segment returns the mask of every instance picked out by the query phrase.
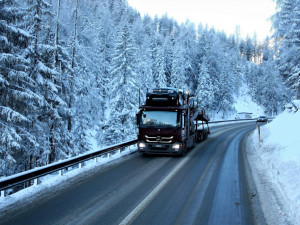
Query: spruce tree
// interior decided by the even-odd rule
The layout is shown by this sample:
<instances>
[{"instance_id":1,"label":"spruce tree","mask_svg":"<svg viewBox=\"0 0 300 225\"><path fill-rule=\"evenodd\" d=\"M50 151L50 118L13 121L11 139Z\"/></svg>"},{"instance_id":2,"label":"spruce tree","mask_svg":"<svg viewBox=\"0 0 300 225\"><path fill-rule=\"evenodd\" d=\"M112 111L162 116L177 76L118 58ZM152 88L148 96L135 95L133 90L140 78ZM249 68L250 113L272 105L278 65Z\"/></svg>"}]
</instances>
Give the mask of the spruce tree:
<instances>
[{"instance_id":1,"label":"spruce tree","mask_svg":"<svg viewBox=\"0 0 300 225\"><path fill-rule=\"evenodd\" d=\"M138 90L136 68L136 58L137 48L136 50L131 34L130 27L125 23L120 29L116 37L114 50L112 60L110 90L110 94L111 104L107 130L105 132L105 138L104 143L108 145L122 142L135 137L135 116L134 112L138 106Z\"/></svg>"},{"instance_id":2,"label":"spruce tree","mask_svg":"<svg viewBox=\"0 0 300 225\"><path fill-rule=\"evenodd\" d=\"M203 107L207 110L209 110L211 105L213 101L214 93L214 87L213 89L211 78L209 73L207 59L205 55L202 59L202 62L200 66L200 69L198 77L198 85L196 93L196 95L199 99L198 98L201 107Z\"/></svg>"},{"instance_id":3,"label":"spruce tree","mask_svg":"<svg viewBox=\"0 0 300 225\"><path fill-rule=\"evenodd\" d=\"M25 16L25 12L12 0L0 1L0 166L0 175L9 175L15 172L21 171L30 166L30 158L32 153L28 152L28 148L35 148L39 146L34 133L29 129L32 122L29 114L35 113L37 108L41 103L41 99L34 92L35 81L28 76L29 72L30 61L25 56L24 52L28 51L30 43L31 37L27 31L23 29L22 24L18 23Z\"/></svg>"},{"instance_id":4,"label":"spruce tree","mask_svg":"<svg viewBox=\"0 0 300 225\"><path fill-rule=\"evenodd\" d=\"M25 17L30 34L33 38L31 44L31 51L27 54L31 62L31 67L29 76L36 82L35 92L43 99L43 104L31 117L32 121L34 121L32 128L37 135L40 145L40 149L36 156L40 165L41 165L53 162L61 158L67 157L68 150L61 145L58 147L60 136L58 131L63 124L61 112L65 111L62 109L66 107L66 102L61 98L59 90L61 86L59 83L60 79L59 74L55 65L55 53L54 40L50 38L54 36L49 23L53 21L54 13L53 15L51 6L46 0L27 0L28 4L27 9L27 16Z\"/></svg>"}]
</instances>

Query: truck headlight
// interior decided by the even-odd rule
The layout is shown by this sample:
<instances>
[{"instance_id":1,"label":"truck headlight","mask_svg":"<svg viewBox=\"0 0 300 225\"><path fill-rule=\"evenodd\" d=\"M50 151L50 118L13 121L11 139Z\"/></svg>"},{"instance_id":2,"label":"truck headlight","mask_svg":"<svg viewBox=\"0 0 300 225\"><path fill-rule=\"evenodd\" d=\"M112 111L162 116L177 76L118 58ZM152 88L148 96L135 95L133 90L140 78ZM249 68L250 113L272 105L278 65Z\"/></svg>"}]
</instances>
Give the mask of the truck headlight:
<instances>
[{"instance_id":1,"label":"truck headlight","mask_svg":"<svg viewBox=\"0 0 300 225\"><path fill-rule=\"evenodd\" d=\"M138 145L139 148L145 148L146 147L145 143L141 142L139 142Z\"/></svg>"},{"instance_id":2,"label":"truck headlight","mask_svg":"<svg viewBox=\"0 0 300 225\"><path fill-rule=\"evenodd\" d=\"M180 144L173 144L173 147L171 148L178 150L180 148Z\"/></svg>"}]
</instances>

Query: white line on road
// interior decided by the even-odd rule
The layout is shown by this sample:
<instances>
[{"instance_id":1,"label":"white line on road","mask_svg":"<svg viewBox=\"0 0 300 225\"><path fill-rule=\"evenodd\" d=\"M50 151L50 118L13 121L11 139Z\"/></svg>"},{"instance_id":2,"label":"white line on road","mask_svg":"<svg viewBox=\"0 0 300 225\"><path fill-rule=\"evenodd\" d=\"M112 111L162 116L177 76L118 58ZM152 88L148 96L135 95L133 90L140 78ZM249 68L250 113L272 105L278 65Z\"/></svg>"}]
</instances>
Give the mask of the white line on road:
<instances>
[{"instance_id":1,"label":"white line on road","mask_svg":"<svg viewBox=\"0 0 300 225\"><path fill-rule=\"evenodd\" d=\"M133 221L136 216L140 214L140 213L154 198L164 187L172 178L184 165L190 158L191 153L189 156L183 159L160 183L142 202L120 223L120 225L124 225L128 224Z\"/></svg>"},{"instance_id":2,"label":"white line on road","mask_svg":"<svg viewBox=\"0 0 300 225\"><path fill-rule=\"evenodd\" d=\"M132 222L143 210L155 197L164 187L187 162L196 152L197 151L192 151L168 174L150 194L135 208L128 214L126 218L123 219L119 225L126 225ZM226 131L222 130L222 131L217 132L210 136L213 137L217 136L220 134Z\"/></svg>"}]
</instances>

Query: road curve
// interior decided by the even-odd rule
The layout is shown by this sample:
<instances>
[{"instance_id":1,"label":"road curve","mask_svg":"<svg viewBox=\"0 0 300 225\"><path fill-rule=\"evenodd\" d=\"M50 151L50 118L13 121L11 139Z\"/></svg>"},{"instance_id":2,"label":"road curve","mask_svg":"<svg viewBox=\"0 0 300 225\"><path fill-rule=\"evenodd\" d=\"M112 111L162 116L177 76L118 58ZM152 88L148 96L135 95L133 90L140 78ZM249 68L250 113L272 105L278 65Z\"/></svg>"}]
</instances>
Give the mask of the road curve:
<instances>
[{"instance_id":1,"label":"road curve","mask_svg":"<svg viewBox=\"0 0 300 225\"><path fill-rule=\"evenodd\" d=\"M255 123L218 127L212 129L212 133L207 140L198 145L183 157L157 156L143 158L141 154L135 153L113 166L95 172L90 176L57 193L53 193L35 204L22 208L13 214L6 213L6 217L0 219L0 224L115 224L220 224L264 224L264 220L256 217L261 213L260 207L257 203L253 205L255 195L255 191L251 185L251 175L245 162L243 140L255 127Z\"/></svg>"}]
</instances>

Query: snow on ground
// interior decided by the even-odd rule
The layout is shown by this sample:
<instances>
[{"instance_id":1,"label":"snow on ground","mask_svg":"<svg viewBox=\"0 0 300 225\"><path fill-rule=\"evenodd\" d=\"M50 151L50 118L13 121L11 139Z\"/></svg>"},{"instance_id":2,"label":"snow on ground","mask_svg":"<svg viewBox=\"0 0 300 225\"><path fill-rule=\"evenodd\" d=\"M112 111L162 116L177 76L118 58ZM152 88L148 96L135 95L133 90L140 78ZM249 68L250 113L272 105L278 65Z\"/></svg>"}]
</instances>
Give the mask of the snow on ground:
<instances>
[{"instance_id":1,"label":"snow on ground","mask_svg":"<svg viewBox=\"0 0 300 225\"><path fill-rule=\"evenodd\" d=\"M91 150L96 151L100 149L100 145L99 147L96 135L97 132L95 130L91 130L87 133L89 134L88 137L88 138L90 145Z\"/></svg>"},{"instance_id":2,"label":"snow on ground","mask_svg":"<svg viewBox=\"0 0 300 225\"><path fill-rule=\"evenodd\" d=\"M264 115L264 111L262 107L258 105L254 102L252 100L250 96L248 95L244 95L237 98L233 106L236 110L238 112L247 112L252 113L251 119L252 118L256 118L259 116Z\"/></svg>"},{"instance_id":3,"label":"snow on ground","mask_svg":"<svg viewBox=\"0 0 300 225\"><path fill-rule=\"evenodd\" d=\"M249 89L246 84L243 84L239 90L239 91L238 95L234 97L235 102L232 106L236 109L237 113L241 112L245 112L252 113L252 114L251 118L256 118L259 116L264 115L264 112L263 108L254 102L253 103L251 96L247 93L249 93Z\"/></svg>"},{"instance_id":4,"label":"snow on ground","mask_svg":"<svg viewBox=\"0 0 300 225\"><path fill-rule=\"evenodd\" d=\"M249 89L246 84L243 84L240 89L238 93L234 98L234 102L233 107L235 110L235 112L231 112L224 115L223 114L223 113L214 114L210 115L211 121L217 121L226 119L230 120L231 119L246 119L237 113L244 112L252 113L251 118L256 118L265 114L263 108L254 102L253 103L251 96L247 93L249 93Z\"/></svg>"},{"instance_id":5,"label":"snow on ground","mask_svg":"<svg viewBox=\"0 0 300 225\"><path fill-rule=\"evenodd\" d=\"M271 221L272 224L300 224L300 101L294 101L294 105L298 105L299 110L297 112L295 108L291 109L287 109L278 116L271 122L264 126L260 126L261 142L259 142L258 129L256 129L252 137L252 143L254 146L253 152L249 153L252 159L250 164L253 165L263 179L265 184L269 184L267 189L271 192L274 191L274 196L276 196L279 210L279 214L287 218L280 221ZM265 214L269 214L270 218L275 215L271 213L265 212Z\"/></svg>"}]
</instances>

